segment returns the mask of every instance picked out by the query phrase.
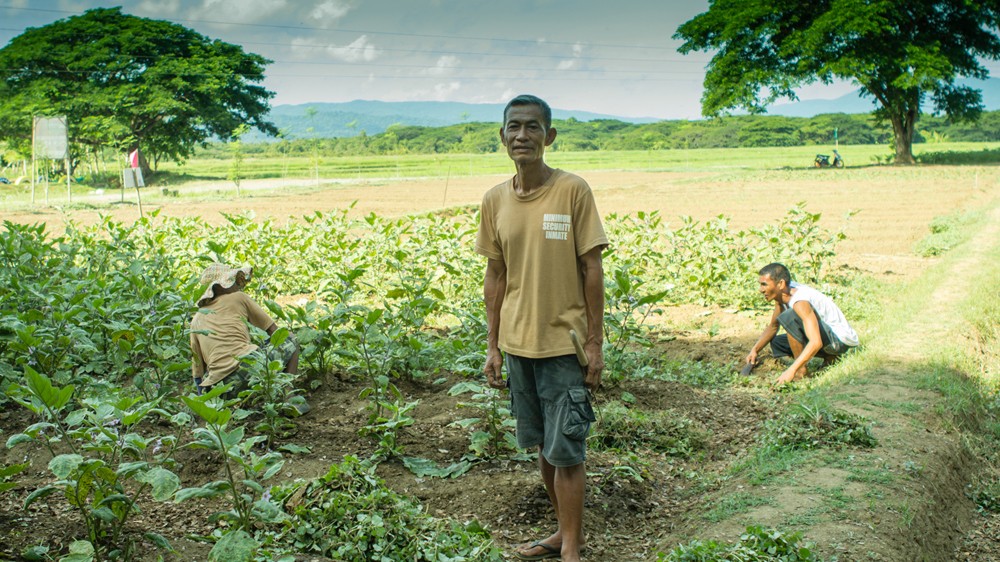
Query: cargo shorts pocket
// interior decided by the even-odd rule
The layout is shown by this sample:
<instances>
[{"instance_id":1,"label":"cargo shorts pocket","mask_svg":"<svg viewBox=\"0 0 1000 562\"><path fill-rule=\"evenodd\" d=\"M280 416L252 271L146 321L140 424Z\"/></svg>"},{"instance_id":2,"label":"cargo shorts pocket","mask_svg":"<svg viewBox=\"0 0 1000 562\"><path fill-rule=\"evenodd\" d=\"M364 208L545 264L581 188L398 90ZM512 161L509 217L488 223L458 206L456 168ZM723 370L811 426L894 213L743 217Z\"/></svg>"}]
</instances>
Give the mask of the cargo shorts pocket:
<instances>
[{"instance_id":1,"label":"cargo shorts pocket","mask_svg":"<svg viewBox=\"0 0 1000 562\"><path fill-rule=\"evenodd\" d=\"M586 388L572 388L567 391L568 395L568 402L564 410L565 418L563 422L563 435L572 440L581 441L585 439L589 431L590 425L596 418Z\"/></svg>"}]
</instances>

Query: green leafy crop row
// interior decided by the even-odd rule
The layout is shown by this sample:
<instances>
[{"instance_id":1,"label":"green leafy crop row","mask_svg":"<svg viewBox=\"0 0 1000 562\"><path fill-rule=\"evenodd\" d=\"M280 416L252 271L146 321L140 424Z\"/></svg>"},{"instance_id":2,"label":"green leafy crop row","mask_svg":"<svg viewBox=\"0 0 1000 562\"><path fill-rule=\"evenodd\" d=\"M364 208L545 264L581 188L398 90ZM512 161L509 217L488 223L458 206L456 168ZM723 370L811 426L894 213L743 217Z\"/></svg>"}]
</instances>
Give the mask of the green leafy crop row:
<instances>
[{"instance_id":1,"label":"green leafy crop row","mask_svg":"<svg viewBox=\"0 0 1000 562\"><path fill-rule=\"evenodd\" d=\"M33 424L7 439L7 446L48 447L53 481L30 493L28 503L60 495L80 513L88 530L86 545L75 546L80 560L130 559L135 542L122 531L139 502L214 498L228 505L212 519L226 522L229 533L216 533L216 559L225 559L235 549L271 557L280 548L318 548L301 536L288 544L282 525L306 513L288 514L269 498L276 493L266 482L279 471L284 458L273 442L293 424L282 408L285 397L300 395L332 375L364 381L368 420L360 432L372 441L371 463L394 457L424 474L457 477L483 458L522 458L514 445L506 408L496 393L477 385L454 385L453 393L471 395L462 405L474 414L453 424L470 432L468 452L443 470L406 456L397 433L414 422L397 381L450 373L477 378L484 359L485 321L481 300L484 260L473 252L478 217L471 210L448 217L425 215L391 219L370 215L353 219L347 210L330 214L317 213L286 224L234 214L218 227L197 219L148 218L128 226L107 219L89 228L72 224L62 236L49 235L42 226L4 223L0 240L0 402L16 401L35 415ZM652 343L649 319L670 303L699 302L742 307L759 306L754 289L757 266L782 259L806 281L822 283L840 233L829 233L800 204L777 224L734 233L723 216L702 225L688 219L671 231L655 213L607 217L612 246L604 264L608 274L607 347L612 381L623 377ZM253 265L255 274L248 290L267 306L283 328L275 337L294 335L300 343L305 389L270 365L251 365L252 386L233 402L222 402L217 391L200 398L191 395L189 329L202 268L214 261ZM406 560L473 559L490 548L475 529L444 525L420 535L429 543L407 543ZM222 480L184 489L172 468L178 446L212 450L227 474ZM681 419L645 447L686 455L699 448L701 437ZM646 421L609 412L606 447L630 447ZM394 547L377 540L365 552L396 560ZM23 468L5 467L1 488L11 488ZM397 501L377 486L366 492ZM149 536L154 543L169 546L163 537ZM344 557L335 544L324 551ZM410 514L386 523L402 525Z\"/></svg>"}]
</instances>

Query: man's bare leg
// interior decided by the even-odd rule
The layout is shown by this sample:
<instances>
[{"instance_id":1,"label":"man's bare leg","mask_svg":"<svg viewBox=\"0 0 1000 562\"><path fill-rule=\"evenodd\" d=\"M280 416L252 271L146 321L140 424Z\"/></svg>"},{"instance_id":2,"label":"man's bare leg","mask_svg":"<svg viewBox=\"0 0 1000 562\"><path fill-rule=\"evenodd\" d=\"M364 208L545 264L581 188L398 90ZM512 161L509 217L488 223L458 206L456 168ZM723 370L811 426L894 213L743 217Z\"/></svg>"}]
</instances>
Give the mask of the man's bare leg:
<instances>
[{"instance_id":1,"label":"man's bare leg","mask_svg":"<svg viewBox=\"0 0 1000 562\"><path fill-rule=\"evenodd\" d=\"M582 530L582 519L585 482L585 467L582 463L573 467L561 468L552 466L543 456L539 447L539 466L545 488L558 520L557 532L537 542L556 548L562 548L562 559L570 561L579 560L579 550L585 542ZM526 555L539 555L545 550L537 546L532 549L533 542L518 545L517 550ZM577 537L576 541L564 541L567 532ZM571 512L574 505L576 514L564 515L562 510L568 508ZM575 554L571 554L566 550L567 542L570 549L574 549ZM564 523L565 516L570 520ZM567 523L572 524L575 529L571 528Z\"/></svg>"},{"instance_id":2,"label":"man's bare leg","mask_svg":"<svg viewBox=\"0 0 1000 562\"><path fill-rule=\"evenodd\" d=\"M583 533L582 529L584 505L585 483L585 465L581 463L570 467L557 467L555 477L555 489L556 495L559 499L558 504L559 531L563 537L561 555L561 559L565 562L578 562L580 558L580 549L583 543Z\"/></svg>"},{"instance_id":3,"label":"man's bare leg","mask_svg":"<svg viewBox=\"0 0 1000 562\"><path fill-rule=\"evenodd\" d=\"M788 342L794 358L797 359L802 353L805 345L789 335ZM808 375L808 369L806 364L803 364L795 374L793 380L800 380Z\"/></svg>"},{"instance_id":4,"label":"man's bare leg","mask_svg":"<svg viewBox=\"0 0 1000 562\"><path fill-rule=\"evenodd\" d=\"M786 374L776 380L776 384L781 385L786 383L803 379L808 373L807 367L804 363L789 379ZM802 353L804 348L803 344L789 335L788 339L788 343L793 355L793 360L798 358Z\"/></svg>"}]
</instances>

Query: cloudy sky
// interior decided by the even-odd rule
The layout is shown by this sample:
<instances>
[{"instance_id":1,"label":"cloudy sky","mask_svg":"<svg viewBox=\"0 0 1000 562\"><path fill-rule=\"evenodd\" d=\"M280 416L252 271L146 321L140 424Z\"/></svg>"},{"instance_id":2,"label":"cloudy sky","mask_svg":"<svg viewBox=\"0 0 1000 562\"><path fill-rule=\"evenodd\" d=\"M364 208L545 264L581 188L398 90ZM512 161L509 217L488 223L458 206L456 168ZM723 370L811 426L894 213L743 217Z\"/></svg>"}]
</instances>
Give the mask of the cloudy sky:
<instances>
[{"instance_id":1,"label":"cloudy sky","mask_svg":"<svg viewBox=\"0 0 1000 562\"><path fill-rule=\"evenodd\" d=\"M671 38L679 25L707 8L708 0L507 0L503 2L476 0L120 0L112 3L93 0L0 0L0 47L29 27L37 27L78 14L89 8L118 6L131 15L177 22L210 37L234 43L270 59L265 86L276 93L273 104L340 102L361 99L392 101L455 101L473 103L500 103L519 93L535 93L561 109L583 110L629 117L698 118L704 68L709 57L705 52L684 56L675 51L680 43ZM850 85L807 88L799 93L803 99L834 98L853 90Z\"/></svg>"}]
</instances>

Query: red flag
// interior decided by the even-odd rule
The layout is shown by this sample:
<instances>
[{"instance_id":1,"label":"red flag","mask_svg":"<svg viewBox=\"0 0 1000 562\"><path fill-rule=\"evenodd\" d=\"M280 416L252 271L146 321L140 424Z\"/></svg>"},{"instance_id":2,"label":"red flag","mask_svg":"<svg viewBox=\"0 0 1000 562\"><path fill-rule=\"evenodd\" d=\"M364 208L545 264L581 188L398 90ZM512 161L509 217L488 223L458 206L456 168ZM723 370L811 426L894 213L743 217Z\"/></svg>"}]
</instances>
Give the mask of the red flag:
<instances>
[{"instance_id":1,"label":"red flag","mask_svg":"<svg viewBox=\"0 0 1000 562\"><path fill-rule=\"evenodd\" d=\"M139 150L137 149L130 153L128 157L128 161L130 165L130 167L135 168L139 168Z\"/></svg>"}]
</instances>

